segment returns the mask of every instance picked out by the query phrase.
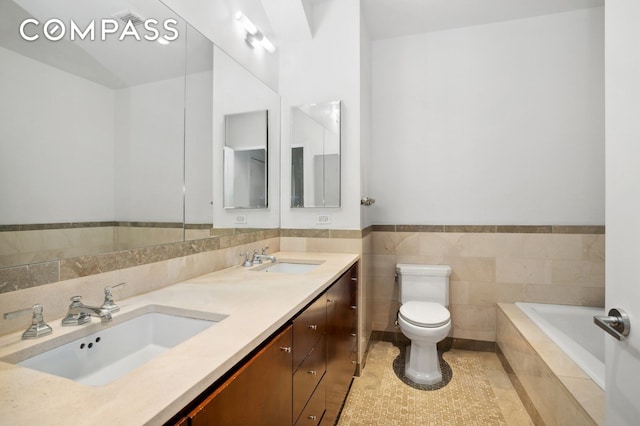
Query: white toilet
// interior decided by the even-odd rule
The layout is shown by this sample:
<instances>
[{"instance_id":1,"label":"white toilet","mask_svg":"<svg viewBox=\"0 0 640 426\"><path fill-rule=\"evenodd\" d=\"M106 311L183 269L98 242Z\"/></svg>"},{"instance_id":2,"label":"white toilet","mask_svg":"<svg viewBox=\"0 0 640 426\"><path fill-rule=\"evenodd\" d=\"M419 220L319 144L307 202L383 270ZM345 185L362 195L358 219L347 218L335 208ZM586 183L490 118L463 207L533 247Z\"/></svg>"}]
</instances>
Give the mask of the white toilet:
<instances>
[{"instance_id":1,"label":"white toilet","mask_svg":"<svg viewBox=\"0 0 640 426\"><path fill-rule=\"evenodd\" d=\"M405 376L417 384L433 385L441 381L442 377L437 351L437 343L447 337L451 327L450 313L447 308L449 301L449 277L451 273L451 266L445 265L397 264L396 269L399 285L401 306L398 315L398 324L403 334L411 340L411 344L407 349L405 367Z\"/></svg>"}]
</instances>

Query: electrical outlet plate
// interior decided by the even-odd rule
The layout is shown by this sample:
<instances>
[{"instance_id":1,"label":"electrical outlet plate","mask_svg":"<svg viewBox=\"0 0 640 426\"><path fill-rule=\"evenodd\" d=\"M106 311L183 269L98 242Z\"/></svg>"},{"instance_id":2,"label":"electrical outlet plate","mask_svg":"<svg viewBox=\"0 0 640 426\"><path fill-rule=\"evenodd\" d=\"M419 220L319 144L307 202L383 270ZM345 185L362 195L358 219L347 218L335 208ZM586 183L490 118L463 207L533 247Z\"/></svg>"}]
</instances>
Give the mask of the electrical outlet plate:
<instances>
[{"instance_id":1,"label":"electrical outlet plate","mask_svg":"<svg viewBox=\"0 0 640 426\"><path fill-rule=\"evenodd\" d=\"M331 224L331 216L329 215L318 215L316 218L316 224L321 225L326 225Z\"/></svg>"}]
</instances>

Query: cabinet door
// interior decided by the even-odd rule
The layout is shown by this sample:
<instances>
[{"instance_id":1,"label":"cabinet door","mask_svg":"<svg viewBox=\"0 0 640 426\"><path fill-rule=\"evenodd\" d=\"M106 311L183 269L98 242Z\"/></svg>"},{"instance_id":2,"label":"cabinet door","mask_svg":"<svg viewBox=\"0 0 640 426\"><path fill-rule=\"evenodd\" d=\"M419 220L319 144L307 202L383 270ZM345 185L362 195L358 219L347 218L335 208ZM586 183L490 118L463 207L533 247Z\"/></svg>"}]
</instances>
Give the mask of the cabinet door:
<instances>
[{"instance_id":1,"label":"cabinet door","mask_svg":"<svg viewBox=\"0 0 640 426\"><path fill-rule=\"evenodd\" d=\"M294 350L293 355L293 368L294 372L298 367L308 355L308 354L321 338L325 336L326 332L326 298L320 297L303 311L298 317L293 320L293 333L294 339L293 346Z\"/></svg>"},{"instance_id":2,"label":"cabinet door","mask_svg":"<svg viewBox=\"0 0 640 426\"><path fill-rule=\"evenodd\" d=\"M292 329L290 325L270 342L216 390L202 403L189 414L192 426L233 425L270 425L279 426L292 424Z\"/></svg>"},{"instance_id":3,"label":"cabinet door","mask_svg":"<svg viewBox=\"0 0 640 426\"><path fill-rule=\"evenodd\" d=\"M355 369L355 362L352 353L355 347L357 324L356 298L357 286L357 263L352 269L343 275L327 292L327 370L325 374L327 399L325 416L322 424L334 424L347 394Z\"/></svg>"}]
</instances>

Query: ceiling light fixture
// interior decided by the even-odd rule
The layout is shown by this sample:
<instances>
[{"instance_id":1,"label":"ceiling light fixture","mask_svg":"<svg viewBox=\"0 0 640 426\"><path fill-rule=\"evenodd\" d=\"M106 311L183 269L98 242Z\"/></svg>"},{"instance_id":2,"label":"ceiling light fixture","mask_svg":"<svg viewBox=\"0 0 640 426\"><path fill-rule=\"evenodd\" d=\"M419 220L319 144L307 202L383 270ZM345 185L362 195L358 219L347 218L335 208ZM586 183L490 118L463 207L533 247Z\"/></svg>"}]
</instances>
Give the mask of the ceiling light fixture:
<instances>
[{"instance_id":1,"label":"ceiling light fixture","mask_svg":"<svg viewBox=\"0 0 640 426\"><path fill-rule=\"evenodd\" d=\"M274 45L270 42L252 21L242 12L238 11L235 16L247 33L245 40L246 43L252 47L254 47L258 44L263 45L261 46L270 53L274 53L276 49Z\"/></svg>"}]
</instances>

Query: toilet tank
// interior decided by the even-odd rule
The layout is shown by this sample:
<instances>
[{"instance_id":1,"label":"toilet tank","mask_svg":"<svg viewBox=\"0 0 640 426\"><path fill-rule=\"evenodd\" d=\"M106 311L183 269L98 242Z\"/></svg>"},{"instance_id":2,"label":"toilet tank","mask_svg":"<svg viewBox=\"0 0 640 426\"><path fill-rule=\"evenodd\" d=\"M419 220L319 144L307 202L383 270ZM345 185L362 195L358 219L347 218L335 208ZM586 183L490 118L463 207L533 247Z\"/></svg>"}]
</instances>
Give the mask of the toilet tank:
<instances>
[{"instance_id":1,"label":"toilet tank","mask_svg":"<svg viewBox=\"0 0 640 426\"><path fill-rule=\"evenodd\" d=\"M451 273L451 267L446 265L397 264L396 271L398 279L400 296L400 302L405 303L409 301L426 301L439 303L445 306L449 306L449 277Z\"/></svg>"}]
</instances>

